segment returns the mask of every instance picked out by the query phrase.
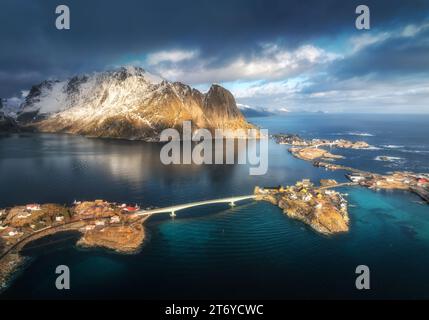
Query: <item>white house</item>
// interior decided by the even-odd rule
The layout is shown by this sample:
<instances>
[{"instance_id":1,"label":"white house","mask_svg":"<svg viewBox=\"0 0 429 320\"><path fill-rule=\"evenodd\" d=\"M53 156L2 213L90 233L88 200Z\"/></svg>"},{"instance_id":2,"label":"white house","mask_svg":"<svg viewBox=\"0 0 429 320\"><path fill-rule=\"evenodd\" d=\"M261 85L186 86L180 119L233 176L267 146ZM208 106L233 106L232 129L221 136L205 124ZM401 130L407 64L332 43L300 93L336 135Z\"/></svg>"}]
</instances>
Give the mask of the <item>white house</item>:
<instances>
[{"instance_id":1,"label":"white house","mask_svg":"<svg viewBox=\"0 0 429 320\"><path fill-rule=\"evenodd\" d=\"M296 199L298 198L296 194L292 194L290 197L290 199L294 200L298 200Z\"/></svg>"},{"instance_id":2,"label":"white house","mask_svg":"<svg viewBox=\"0 0 429 320\"><path fill-rule=\"evenodd\" d=\"M19 234L18 233L17 231L10 231L8 234L8 236L13 237Z\"/></svg>"},{"instance_id":3,"label":"white house","mask_svg":"<svg viewBox=\"0 0 429 320\"><path fill-rule=\"evenodd\" d=\"M32 211L36 211L41 210L41 208L39 204L28 204L26 207L26 209Z\"/></svg>"},{"instance_id":4,"label":"white house","mask_svg":"<svg viewBox=\"0 0 429 320\"><path fill-rule=\"evenodd\" d=\"M24 219L29 217L30 215L31 217L31 213L24 213L26 214L21 214L17 215L17 218L20 219Z\"/></svg>"},{"instance_id":5,"label":"white house","mask_svg":"<svg viewBox=\"0 0 429 320\"><path fill-rule=\"evenodd\" d=\"M307 202L311 200L312 198L311 194L309 194L307 195L302 199L306 202Z\"/></svg>"},{"instance_id":6,"label":"white house","mask_svg":"<svg viewBox=\"0 0 429 320\"><path fill-rule=\"evenodd\" d=\"M110 220L110 223L119 223L120 221L120 217L118 216L112 216Z\"/></svg>"}]
</instances>

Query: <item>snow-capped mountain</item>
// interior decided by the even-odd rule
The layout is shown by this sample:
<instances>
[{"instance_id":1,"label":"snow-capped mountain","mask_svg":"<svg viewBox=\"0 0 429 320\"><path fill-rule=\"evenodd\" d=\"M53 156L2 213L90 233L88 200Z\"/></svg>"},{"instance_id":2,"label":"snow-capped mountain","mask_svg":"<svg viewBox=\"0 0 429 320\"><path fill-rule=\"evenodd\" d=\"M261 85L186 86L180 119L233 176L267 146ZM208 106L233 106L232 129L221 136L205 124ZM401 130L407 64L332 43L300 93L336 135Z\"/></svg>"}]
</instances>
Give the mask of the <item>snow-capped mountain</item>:
<instances>
[{"instance_id":1,"label":"snow-capped mountain","mask_svg":"<svg viewBox=\"0 0 429 320\"><path fill-rule=\"evenodd\" d=\"M170 82L160 77L151 74L140 68L132 67L124 67L117 70L97 73L90 75L77 76L64 81L45 81L33 87L20 108L17 119L22 126L44 132L62 132L100 137L110 137L130 139L156 140L163 129L168 128L175 128L180 129L184 120L191 120L195 128L221 129L234 129L250 127L236 106L235 99L229 91L218 85L212 85L210 89L206 94L179 82Z\"/></svg>"}]
</instances>

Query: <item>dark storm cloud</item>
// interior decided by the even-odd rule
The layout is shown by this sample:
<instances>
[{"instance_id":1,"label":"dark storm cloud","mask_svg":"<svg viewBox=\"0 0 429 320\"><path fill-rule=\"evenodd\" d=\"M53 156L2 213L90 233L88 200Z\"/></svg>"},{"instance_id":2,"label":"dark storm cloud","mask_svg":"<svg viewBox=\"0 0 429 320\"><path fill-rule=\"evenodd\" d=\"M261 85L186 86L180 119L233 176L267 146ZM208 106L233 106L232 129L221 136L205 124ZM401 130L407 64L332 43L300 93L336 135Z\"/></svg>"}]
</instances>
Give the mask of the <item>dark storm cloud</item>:
<instances>
[{"instance_id":1,"label":"dark storm cloud","mask_svg":"<svg viewBox=\"0 0 429 320\"><path fill-rule=\"evenodd\" d=\"M394 76L406 76L410 74L423 74L428 75L429 65L429 25L427 30L414 37L397 37L394 35L390 38L378 44L372 45L339 62L331 69L331 73L341 78L347 78L361 76L372 73L374 77L387 78Z\"/></svg>"},{"instance_id":2,"label":"dark storm cloud","mask_svg":"<svg viewBox=\"0 0 429 320\"><path fill-rule=\"evenodd\" d=\"M301 93L306 94L311 94L323 92L328 92L333 90L345 92L347 91L358 90L364 85L368 86L380 83L394 83L403 80L404 83L412 79L417 83L428 81L429 61L429 23L426 23L420 26L413 26L420 30L410 35L404 35L405 28L399 28L381 32L372 34L376 40L373 44L366 45L361 49L325 65L322 74L315 75L310 79L309 84L304 87Z\"/></svg>"},{"instance_id":3,"label":"dark storm cloud","mask_svg":"<svg viewBox=\"0 0 429 320\"><path fill-rule=\"evenodd\" d=\"M153 0L148 1L134 0L110 1L94 0L90 1L26 0L2 0L0 15L0 96L9 96L35 83L50 77L62 77L77 73L101 69L121 61L128 56L132 57L170 48L198 48L201 58L211 58L211 66L224 65L238 54L245 55L260 42L279 42L291 48L320 37L333 38L341 32L348 32L354 28L355 8L362 1L339 1L223 0L183 0L179 1ZM418 21L424 18L429 8L429 1L378 0L364 2L371 7L372 26L382 25L386 27ZM71 30L61 31L54 29L55 7L60 4L67 4L71 11Z\"/></svg>"}]
</instances>

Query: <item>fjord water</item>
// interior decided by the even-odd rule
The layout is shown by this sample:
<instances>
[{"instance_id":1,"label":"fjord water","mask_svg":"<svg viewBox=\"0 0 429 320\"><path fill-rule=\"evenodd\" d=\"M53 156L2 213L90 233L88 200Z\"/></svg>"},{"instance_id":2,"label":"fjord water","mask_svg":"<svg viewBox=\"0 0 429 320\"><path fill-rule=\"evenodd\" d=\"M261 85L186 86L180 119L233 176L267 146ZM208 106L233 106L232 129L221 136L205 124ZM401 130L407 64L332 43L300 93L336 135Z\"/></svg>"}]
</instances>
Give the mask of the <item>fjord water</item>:
<instances>
[{"instance_id":1,"label":"fjord water","mask_svg":"<svg viewBox=\"0 0 429 320\"><path fill-rule=\"evenodd\" d=\"M180 212L174 220L165 215L154 216L146 225L147 239L140 253L133 255L120 255L100 249L82 250L73 246L78 235L70 234L50 237L28 246L25 252L30 261L0 298L186 298L429 298L429 292L429 207L416 196L405 192L375 192L361 188L342 188L350 203L350 233L328 237L320 235L301 223L288 218L277 208L269 204L249 201L230 209L226 204L196 208ZM345 182L344 172L328 172L290 156L286 147L269 142L269 170L264 176L250 176L247 165L187 165L165 166L159 162L160 145L135 141L104 140L64 135L34 134L0 136L0 207L32 202L53 202L69 204L74 200L104 199L118 202L137 203L144 207L158 206L251 193L255 185L266 186L295 183L298 179L309 178L314 181L330 177ZM377 172L405 170L428 173L429 137L429 116L292 114L285 117L254 118L250 120L273 133L292 132L308 137L339 138L366 141L376 147L370 150L332 150L347 156L342 162L348 165ZM71 291L58 291L55 287L55 267L62 264L69 266L71 271ZM366 291L355 290L355 267L362 264L369 266L371 271L371 289ZM379 161L379 155L391 157L389 161Z\"/></svg>"}]
</instances>

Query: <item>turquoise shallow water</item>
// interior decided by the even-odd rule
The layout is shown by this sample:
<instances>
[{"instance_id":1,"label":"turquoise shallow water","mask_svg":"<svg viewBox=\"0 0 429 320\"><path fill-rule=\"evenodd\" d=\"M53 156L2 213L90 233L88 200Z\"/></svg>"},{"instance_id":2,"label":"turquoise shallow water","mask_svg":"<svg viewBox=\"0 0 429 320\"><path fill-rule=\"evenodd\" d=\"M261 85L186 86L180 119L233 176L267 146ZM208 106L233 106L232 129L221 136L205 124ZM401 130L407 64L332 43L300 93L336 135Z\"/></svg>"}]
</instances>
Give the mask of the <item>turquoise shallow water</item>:
<instances>
[{"instance_id":1,"label":"turquoise shallow water","mask_svg":"<svg viewBox=\"0 0 429 320\"><path fill-rule=\"evenodd\" d=\"M246 202L232 209L223 204L191 209L179 213L175 221L164 215L153 217L146 226L148 238L139 254L126 256L102 250L87 250L75 249L75 235L59 235L39 241L25 251L31 260L0 298L7 299L20 297L31 298L243 298L428 298L429 280L427 273L429 262L429 207L416 196L402 192L375 192L360 188L342 188L350 203L351 228L349 233L328 237L317 234L302 223L286 218L279 209L267 203ZM176 203L250 193L255 185L270 185L293 183L298 179L308 177L314 180L331 177L341 181L345 179L342 172L330 172L315 168L308 163L292 158L285 147L269 143L269 170L265 176L249 176L247 166L188 166L166 167L159 164L159 146L145 143L89 139L58 135L26 135L0 138L0 207L33 201L69 203L76 199L104 198L113 201L137 202L144 206L153 205L163 206ZM62 264L70 266L72 290L64 293L55 289L55 266ZM371 290L363 292L355 289L355 267L361 264L369 265L371 272ZM273 121L272 127L289 125L287 121L259 119L261 123ZM374 161L373 169L382 171L388 169Z\"/></svg>"}]
</instances>

